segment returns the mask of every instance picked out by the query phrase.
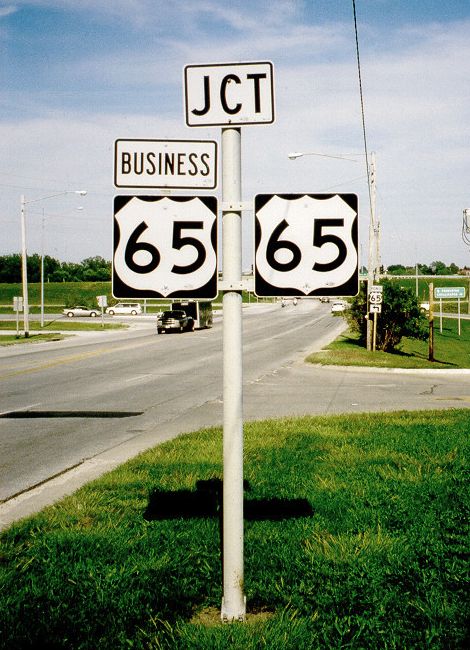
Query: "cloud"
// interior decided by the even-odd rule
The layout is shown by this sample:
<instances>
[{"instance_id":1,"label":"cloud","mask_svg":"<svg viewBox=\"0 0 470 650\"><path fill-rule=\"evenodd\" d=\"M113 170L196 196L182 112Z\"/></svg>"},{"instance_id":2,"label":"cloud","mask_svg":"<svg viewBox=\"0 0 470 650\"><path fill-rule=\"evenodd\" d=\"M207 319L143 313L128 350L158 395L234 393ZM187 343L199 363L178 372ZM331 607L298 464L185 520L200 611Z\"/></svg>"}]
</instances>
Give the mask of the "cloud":
<instances>
[{"instance_id":1,"label":"cloud","mask_svg":"<svg viewBox=\"0 0 470 650\"><path fill-rule=\"evenodd\" d=\"M261 192L355 191L360 195L361 241L367 252L368 198L363 156L355 163L310 157L289 161L286 154L293 150L333 153L363 152L362 127L352 27L342 23L302 24L302 3L280 2L280 13L265 10L266 20L258 19L264 3L222 3L203 0L199 3L51 1L41 0L34 5L89 13L92 21L110 16L115 23L129 21L130 32L143 20L142 35L158 27L158 38L125 42L127 47L104 47L65 63L49 64L48 69L57 90L31 92L30 88L3 95L3 110L12 116L0 123L2 159L0 163L1 223L14 221L12 234L2 226L2 248L17 251L16 219L20 192L39 197L51 189L83 187L89 191L85 204L87 229L76 230L72 246L67 228L59 224L49 234L61 258L78 259L110 250L111 242L113 143L116 138L220 139L220 129L187 129L183 116L183 65L192 63L272 59L275 71L276 124L242 129L244 201ZM470 119L470 93L465 62L470 60L469 21L401 26L394 30L377 25L361 28L361 57L368 145L377 153L377 206L382 218L382 248L385 263L440 260L465 264L469 255L460 238L462 209L470 205L468 192ZM244 216L245 262L251 257L251 215ZM38 232L30 223L31 246L37 250ZM61 201L47 208L61 211ZM62 82L71 77L77 89ZM16 7L31 5L18 0Z\"/></svg>"}]
</instances>

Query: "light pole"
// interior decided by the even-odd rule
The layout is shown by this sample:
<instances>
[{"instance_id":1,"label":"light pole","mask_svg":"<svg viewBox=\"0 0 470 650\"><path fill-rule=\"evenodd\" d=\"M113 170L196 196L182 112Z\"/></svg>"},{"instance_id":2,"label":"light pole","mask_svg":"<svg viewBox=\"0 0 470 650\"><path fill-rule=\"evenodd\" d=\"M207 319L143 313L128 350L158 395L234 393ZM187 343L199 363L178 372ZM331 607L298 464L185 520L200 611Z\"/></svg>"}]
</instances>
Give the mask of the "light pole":
<instances>
[{"instance_id":1,"label":"light pole","mask_svg":"<svg viewBox=\"0 0 470 650\"><path fill-rule=\"evenodd\" d=\"M74 193L83 196L87 194L87 190L68 190L62 192L31 200L26 201L24 195L21 195L20 200L21 237L22 273L23 308L24 326L24 334L25 338L29 338L29 309L28 292L27 269L26 229L25 216L25 211L26 205L52 198L65 195L70 193Z\"/></svg>"}]
</instances>

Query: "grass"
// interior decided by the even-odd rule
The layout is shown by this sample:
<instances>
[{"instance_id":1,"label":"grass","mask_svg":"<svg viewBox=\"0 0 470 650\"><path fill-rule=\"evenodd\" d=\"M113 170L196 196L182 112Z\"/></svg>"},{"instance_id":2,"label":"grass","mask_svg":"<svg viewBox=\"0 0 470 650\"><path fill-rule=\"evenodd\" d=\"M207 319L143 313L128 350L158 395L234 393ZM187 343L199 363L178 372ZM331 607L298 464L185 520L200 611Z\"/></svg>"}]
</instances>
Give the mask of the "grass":
<instances>
[{"instance_id":1,"label":"grass","mask_svg":"<svg viewBox=\"0 0 470 650\"><path fill-rule=\"evenodd\" d=\"M434 319L434 362L428 361L428 342L407 338L403 339L398 349L392 353L387 353L380 351L368 351L359 343L357 335L349 331L341 335L323 350L308 356L307 361L313 363L319 363L325 365L339 365L362 366L390 368L447 369L470 368L470 321L461 319L461 336L458 335L458 323L456 319L443 319L442 335L440 331L439 318Z\"/></svg>"},{"instance_id":2,"label":"grass","mask_svg":"<svg viewBox=\"0 0 470 650\"><path fill-rule=\"evenodd\" d=\"M32 331L49 331L52 329L58 329L62 331L80 331L108 329L125 329L129 326L123 323L107 323L101 324L101 320L99 317L86 322L62 319L46 322L43 328L38 321L29 321L29 329ZM0 321L0 330L7 330L16 329L16 321ZM23 320L19 320L20 333L23 328Z\"/></svg>"},{"instance_id":3,"label":"grass","mask_svg":"<svg viewBox=\"0 0 470 650\"><path fill-rule=\"evenodd\" d=\"M209 429L178 438L148 451L30 519L15 524L0 537L0 647L8 650L39 647L77 649L164 649L307 650L339 648L448 650L467 647L468 597L468 452L469 410L443 411L285 419L245 425L245 589L248 605L248 623L223 625L218 622L221 599L220 535L217 502L217 480L221 475L222 442L220 429Z\"/></svg>"},{"instance_id":4,"label":"grass","mask_svg":"<svg viewBox=\"0 0 470 650\"><path fill-rule=\"evenodd\" d=\"M20 332L18 337L14 334L4 334L0 333L0 346L4 346L16 344L25 344L52 341L57 341L66 338L67 334L62 334L59 332L88 331L97 331L127 328L127 325L120 323L105 323L102 327L100 319L94 319L94 321L89 323L65 321L65 320L45 322L45 327L41 328L40 323L35 321L30 321L29 327L30 331L29 337L25 338L23 331L23 321L19 320L19 328ZM0 321L0 330L16 330L16 321Z\"/></svg>"},{"instance_id":5,"label":"grass","mask_svg":"<svg viewBox=\"0 0 470 650\"><path fill-rule=\"evenodd\" d=\"M62 340L67 337L57 332L51 332L46 334L35 334L31 335L27 338L20 334L20 337L10 334L5 335L0 333L0 346L7 346L17 344L26 344L42 342L57 341Z\"/></svg>"},{"instance_id":6,"label":"grass","mask_svg":"<svg viewBox=\"0 0 470 650\"><path fill-rule=\"evenodd\" d=\"M119 300L113 298L111 282L54 282L44 284L45 313L55 313L63 308L81 304L92 307L97 307L97 295L107 295L108 305L113 304ZM13 313L13 297L23 295L21 283L0 283L0 306L4 312ZM41 283L28 283L28 294L31 313L40 313L41 295ZM153 313L169 307L169 300L148 299L147 304L147 311ZM243 303L256 300L244 290L242 295ZM222 294L220 293L214 302L222 302ZM143 300L138 300L141 304L143 304Z\"/></svg>"}]
</instances>

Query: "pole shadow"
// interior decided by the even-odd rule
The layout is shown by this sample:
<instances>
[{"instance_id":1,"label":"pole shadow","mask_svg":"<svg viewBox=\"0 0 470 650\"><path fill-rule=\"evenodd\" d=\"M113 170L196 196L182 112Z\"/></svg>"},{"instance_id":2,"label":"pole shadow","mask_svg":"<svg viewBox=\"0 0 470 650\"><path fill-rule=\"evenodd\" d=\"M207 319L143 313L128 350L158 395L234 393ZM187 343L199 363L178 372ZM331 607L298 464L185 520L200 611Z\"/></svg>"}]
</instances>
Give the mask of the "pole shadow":
<instances>
[{"instance_id":1,"label":"pole shadow","mask_svg":"<svg viewBox=\"0 0 470 650\"><path fill-rule=\"evenodd\" d=\"M195 490L166 491L155 489L150 493L148 504L143 516L147 520L163 520L183 518L223 518L223 505L222 492L223 484L221 479L214 478L207 480L197 480ZM274 498L265 499L256 499L244 498L244 519L248 521L260 521L265 520L278 521L295 518L313 516L313 509L308 500L303 498L291 499ZM249 483L245 479L243 488L247 492L251 490Z\"/></svg>"}]
</instances>

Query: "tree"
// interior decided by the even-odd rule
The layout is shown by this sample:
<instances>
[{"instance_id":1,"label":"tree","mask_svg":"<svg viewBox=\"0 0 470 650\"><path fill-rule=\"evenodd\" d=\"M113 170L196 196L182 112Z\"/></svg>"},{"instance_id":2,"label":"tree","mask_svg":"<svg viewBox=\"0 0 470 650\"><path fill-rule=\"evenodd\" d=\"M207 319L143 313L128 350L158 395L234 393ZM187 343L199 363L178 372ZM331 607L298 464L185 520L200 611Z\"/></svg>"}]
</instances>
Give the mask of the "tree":
<instances>
[{"instance_id":1,"label":"tree","mask_svg":"<svg viewBox=\"0 0 470 650\"><path fill-rule=\"evenodd\" d=\"M20 254L13 254L9 255L0 256L0 282L5 283L20 283L22 276L22 263Z\"/></svg>"},{"instance_id":2,"label":"tree","mask_svg":"<svg viewBox=\"0 0 470 650\"><path fill-rule=\"evenodd\" d=\"M107 261L102 256L96 256L94 257L87 258L82 261L83 271L83 279L89 281L109 281L111 278L111 262Z\"/></svg>"},{"instance_id":3,"label":"tree","mask_svg":"<svg viewBox=\"0 0 470 650\"><path fill-rule=\"evenodd\" d=\"M394 275L405 275L406 273L406 267L400 264L396 264L394 265L389 265L387 268L388 273Z\"/></svg>"},{"instance_id":4,"label":"tree","mask_svg":"<svg viewBox=\"0 0 470 650\"><path fill-rule=\"evenodd\" d=\"M385 280L380 283L383 287L383 293L382 312L379 317L377 330L376 349L387 352L394 351L404 336L421 340L426 340L428 335L428 322L426 316L421 312L417 297L411 289L401 287L391 281ZM366 318L367 306L366 283L362 283L361 290L358 295L352 301L351 308L345 311L344 315L351 329L359 334L361 342L365 345L367 333L367 322Z\"/></svg>"}]
</instances>

